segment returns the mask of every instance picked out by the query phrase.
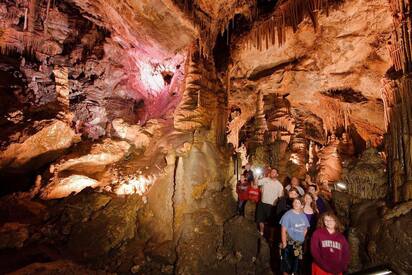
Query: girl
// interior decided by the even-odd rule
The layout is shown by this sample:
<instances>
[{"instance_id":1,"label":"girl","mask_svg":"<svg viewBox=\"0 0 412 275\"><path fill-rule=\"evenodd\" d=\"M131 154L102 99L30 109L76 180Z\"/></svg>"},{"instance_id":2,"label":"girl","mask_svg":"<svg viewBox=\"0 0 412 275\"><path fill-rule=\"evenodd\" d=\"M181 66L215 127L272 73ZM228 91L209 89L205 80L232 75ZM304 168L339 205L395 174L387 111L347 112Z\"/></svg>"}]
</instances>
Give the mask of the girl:
<instances>
[{"instance_id":1,"label":"girl","mask_svg":"<svg viewBox=\"0 0 412 275\"><path fill-rule=\"evenodd\" d=\"M307 218L309 222L310 226L310 231L312 231L315 229L316 221L316 217L318 213L319 213L316 205L315 200L312 194L308 193L306 193L303 198L304 200L304 204L303 211Z\"/></svg>"},{"instance_id":2,"label":"girl","mask_svg":"<svg viewBox=\"0 0 412 275\"><path fill-rule=\"evenodd\" d=\"M341 275L347 270L350 258L349 247L348 243L342 233L343 227L337 217L333 212L325 212L320 218L318 222L318 227L313 234L311 241L311 253L314 260L312 264L312 275L334 275L338 274Z\"/></svg>"},{"instance_id":3,"label":"girl","mask_svg":"<svg viewBox=\"0 0 412 275\"><path fill-rule=\"evenodd\" d=\"M310 226L307 233L304 245L304 257L303 266L304 274L310 274L312 258L310 252L310 239L316 227L316 222L319 214L314 197L311 193L306 193L303 198L304 202L303 212L306 216L309 222Z\"/></svg>"},{"instance_id":4,"label":"girl","mask_svg":"<svg viewBox=\"0 0 412 275\"><path fill-rule=\"evenodd\" d=\"M303 257L303 253L302 248L306 233L309 226L309 223L305 215L302 210L303 208L303 201L299 198L294 198L292 204L293 208L285 213L280 220L281 228L281 270L284 275L287 274L297 273L299 269L299 262Z\"/></svg>"}]
</instances>

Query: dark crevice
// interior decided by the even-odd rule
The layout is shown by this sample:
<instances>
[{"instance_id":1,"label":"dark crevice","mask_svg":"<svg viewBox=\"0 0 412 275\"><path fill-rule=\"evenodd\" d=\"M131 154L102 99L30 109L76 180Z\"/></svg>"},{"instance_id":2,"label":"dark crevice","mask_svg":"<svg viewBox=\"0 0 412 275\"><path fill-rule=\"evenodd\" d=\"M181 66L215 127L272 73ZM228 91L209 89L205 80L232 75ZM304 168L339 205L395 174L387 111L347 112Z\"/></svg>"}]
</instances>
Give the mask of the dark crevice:
<instances>
[{"instance_id":1,"label":"dark crevice","mask_svg":"<svg viewBox=\"0 0 412 275\"><path fill-rule=\"evenodd\" d=\"M177 235L176 228L176 187L177 185L176 180L176 176L179 163L179 157L176 157L175 159L173 175L173 190L171 199L172 207L172 224L173 236L174 244L175 256L175 260L173 264L173 274L177 274L177 266L179 257L178 256L178 248L180 240L180 237L175 236Z\"/></svg>"},{"instance_id":2,"label":"dark crevice","mask_svg":"<svg viewBox=\"0 0 412 275\"><path fill-rule=\"evenodd\" d=\"M366 102L369 100L359 91L357 91L349 87L346 87L342 88L333 88L326 91L319 92L323 95L328 97L335 98L343 102L352 103L359 103Z\"/></svg>"},{"instance_id":3,"label":"dark crevice","mask_svg":"<svg viewBox=\"0 0 412 275\"><path fill-rule=\"evenodd\" d=\"M261 78L269 76L276 72L276 71L283 70L288 66L297 64L298 60L299 59L292 59L292 60L279 64L271 64L264 67L258 68L257 68L252 72L248 78L248 80L256 81L257 80L261 79Z\"/></svg>"}]
</instances>

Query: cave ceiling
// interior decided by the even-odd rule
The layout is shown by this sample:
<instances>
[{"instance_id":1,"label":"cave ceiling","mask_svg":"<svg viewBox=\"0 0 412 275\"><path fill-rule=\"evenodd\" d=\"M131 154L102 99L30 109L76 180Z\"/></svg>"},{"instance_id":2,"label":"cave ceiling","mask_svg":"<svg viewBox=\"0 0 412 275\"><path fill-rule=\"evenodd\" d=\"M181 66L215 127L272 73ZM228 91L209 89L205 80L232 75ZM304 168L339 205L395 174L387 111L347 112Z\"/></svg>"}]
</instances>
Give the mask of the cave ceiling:
<instances>
[{"instance_id":1,"label":"cave ceiling","mask_svg":"<svg viewBox=\"0 0 412 275\"><path fill-rule=\"evenodd\" d=\"M294 16L292 11L297 7L297 1L263 1L241 0L220 1L198 0L96 0L78 0L56 1L56 7L45 1L6 1L0 11L7 20L1 24L6 28L1 34L0 45L3 51L12 48L22 53L26 44L32 47L36 57L43 62L51 56L57 60L69 50L71 61L63 60L73 66L75 79L84 68L76 68L79 46L67 41L80 41L83 47L98 39L74 31L79 25L67 10L75 9L80 17L94 24L104 35L100 38L105 56L102 60L96 59L92 69L111 65L105 76L99 77L93 87L78 87L96 95L96 89L107 91L100 95L108 99L113 95L145 102L148 115L156 113L156 109L165 109L169 98L158 96L163 93L170 94L181 85L184 76L183 67L188 49L195 41L206 58L212 59L213 49L221 47L219 39L225 35L230 52L227 62L228 67L220 76L223 83L229 80L229 108L236 106L240 108L243 124L254 116L256 97L258 90L264 94L287 95L293 109L301 109L301 113L323 121L318 127L329 133L341 126L352 123L364 140L376 140L383 134L384 124L382 119L383 105L381 98L381 79L390 67L386 44L393 24L386 1L349 0L329 3L328 11L305 12L304 8L298 7ZM156 87L158 91L141 79L148 64L163 75L174 79L170 87ZM22 30L23 9L13 8L13 2L19 7L38 5L34 13L29 12L27 30ZM277 27L277 31L267 33L267 26ZM285 18L281 28L277 21L279 17ZM275 41L269 45L265 39ZM39 27L39 22L43 22L44 28Z\"/></svg>"},{"instance_id":2,"label":"cave ceiling","mask_svg":"<svg viewBox=\"0 0 412 275\"><path fill-rule=\"evenodd\" d=\"M384 124L382 117L383 105L381 98L381 78L391 66L386 46L392 27L392 22L386 1L347 0L331 8L327 17L323 12L318 18L319 25L315 31L309 19L303 21L295 33L290 29L286 30L286 41L281 47L275 46L260 50L249 46L250 34L244 35L233 48L231 70L231 92L229 96L229 102L245 111L242 115L246 118L255 112L248 102L257 100L253 91L261 91L265 94L273 94L286 95L293 108L298 108L322 118L325 130L331 131L345 124L344 118L346 112L347 123L354 125L365 140L374 140L383 134Z\"/></svg>"}]
</instances>

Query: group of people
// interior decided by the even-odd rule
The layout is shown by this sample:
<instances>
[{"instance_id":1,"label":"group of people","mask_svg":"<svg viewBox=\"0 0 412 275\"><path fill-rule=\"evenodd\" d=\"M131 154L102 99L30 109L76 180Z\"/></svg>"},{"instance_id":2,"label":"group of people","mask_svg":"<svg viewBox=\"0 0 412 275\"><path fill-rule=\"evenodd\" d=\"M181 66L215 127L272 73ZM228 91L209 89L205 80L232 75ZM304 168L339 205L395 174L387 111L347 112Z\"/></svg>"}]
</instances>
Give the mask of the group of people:
<instances>
[{"instance_id":1,"label":"group of people","mask_svg":"<svg viewBox=\"0 0 412 275\"><path fill-rule=\"evenodd\" d=\"M248 201L256 204L256 221L262 237L266 231L275 232L280 232L280 238L268 238L273 242L279 243L280 251L280 268L283 274L295 274L302 273L316 275L331 275L342 274L347 270L350 258L349 246L343 234L343 227L338 218L331 209L327 201L318 195L318 188L316 184L310 184L302 188L298 178L292 177L290 183L284 187L278 179L278 170L269 168L264 171L263 177L256 177L248 163L237 184L238 204L237 209L238 215L244 216L245 206Z\"/></svg>"}]
</instances>

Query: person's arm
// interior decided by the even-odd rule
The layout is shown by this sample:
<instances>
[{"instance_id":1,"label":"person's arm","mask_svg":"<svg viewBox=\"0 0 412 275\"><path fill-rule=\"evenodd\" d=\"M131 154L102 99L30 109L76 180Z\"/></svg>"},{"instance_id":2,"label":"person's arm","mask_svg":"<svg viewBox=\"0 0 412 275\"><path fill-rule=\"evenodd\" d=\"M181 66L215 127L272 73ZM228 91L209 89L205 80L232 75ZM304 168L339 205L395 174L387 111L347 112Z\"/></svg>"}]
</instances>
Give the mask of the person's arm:
<instances>
[{"instance_id":1,"label":"person's arm","mask_svg":"<svg viewBox=\"0 0 412 275\"><path fill-rule=\"evenodd\" d=\"M320 250L319 244L320 242L319 238L318 233L319 232L315 231L312 236L310 243L310 248L312 257L314 258L315 262L319 263L321 261Z\"/></svg>"},{"instance_id":2,"label":"person's arm","mask_svg":"<svg viewBox=\"0 0 412 275\"><path fill-rule=\"evenodd\" d=\"M304 233L304 240L306 238L307 230L308 232L307 228L305 228Z\"/></svg>"},{"instance_id":3,"label":"person's arm","mask_svg":"<svg viewBox=\"0 0 412 275\"><path fill-rule=\"evenodd\" d=\"M282 249L286 248L287 244L287 231L286 227L282 225L281 228L281 247Z\"/></svg>"},{"instance_id":4,"label":"person's arm","mask_svg":"<svg viewBox=\"0 0 412 275\"><path fill-rule=\"evenodd\" d=\"M298 186L298 190L301 196L303 196L305 193L304 189L300 186Z\"/></svg>"}]
</instances>

